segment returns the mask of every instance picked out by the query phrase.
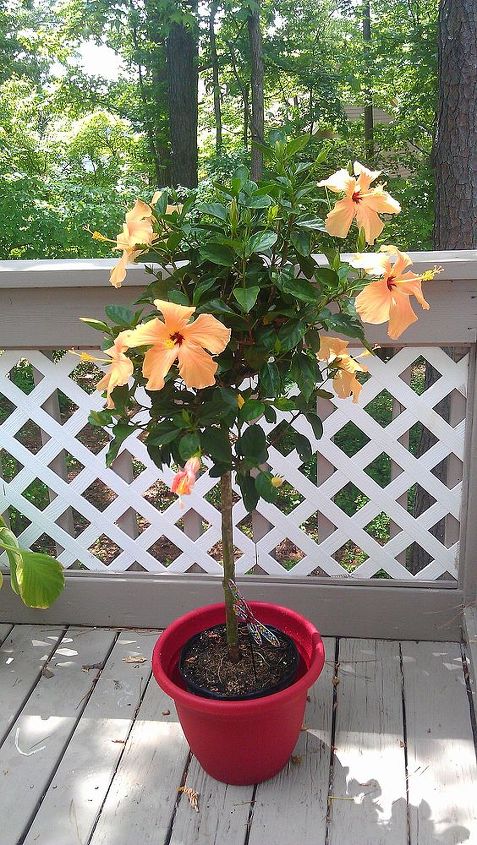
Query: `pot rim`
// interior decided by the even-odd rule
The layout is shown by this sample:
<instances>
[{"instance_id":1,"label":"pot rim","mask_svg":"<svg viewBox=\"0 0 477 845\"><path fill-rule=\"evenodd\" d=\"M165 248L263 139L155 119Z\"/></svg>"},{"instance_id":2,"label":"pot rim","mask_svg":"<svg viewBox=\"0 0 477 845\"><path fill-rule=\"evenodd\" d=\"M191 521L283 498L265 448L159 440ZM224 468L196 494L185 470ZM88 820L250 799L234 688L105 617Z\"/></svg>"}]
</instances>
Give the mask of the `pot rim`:
<instances>
[{"instance_id":1,"label":"pot rim","mask_svg":"<svg viewBox=\"0 0 477 845\"><path fill-rule=\"evenodd\" d=\"M311 642L311 656L310 663L304 674L285 689L262 698L254 699L228 701L209 699L189 693L173 681L165 670L163 664L163 652L167 650L167 658L170 664L170 657L175 652L177 657L183 644L179 635L181 628L190 621L196 620L201 611L207 615L225 609L222 602L202 606L183 615L171 623L158 638L153 651L152 661L153 673L160 687L176 702L182 706L192 708L203 713L217 716L218 712L225 717L235 715L253 716L266 707L270 709L280 706L307 691L317 679L323 668L325 657L324 648L320 634L315 625L295 611L274 603L253 601L249 604L258 610L272 608L286 615L288 622L306 631ZM293 638L293 634L289 629L286 633Z\"/></svg>"}]
</instances>

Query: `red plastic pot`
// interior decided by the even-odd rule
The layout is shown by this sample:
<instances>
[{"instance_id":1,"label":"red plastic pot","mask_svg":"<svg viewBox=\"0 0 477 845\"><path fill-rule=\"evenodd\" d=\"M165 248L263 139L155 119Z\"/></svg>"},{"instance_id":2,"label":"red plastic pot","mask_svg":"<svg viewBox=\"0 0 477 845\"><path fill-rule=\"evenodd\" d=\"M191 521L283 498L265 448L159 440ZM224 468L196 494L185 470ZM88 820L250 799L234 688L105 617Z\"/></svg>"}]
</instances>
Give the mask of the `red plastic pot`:
<instances>
[{"instance_id":1,"label":"red plastic pot","mask_svg":"<svg viewBox=\"0 0 477 845\"><path fill-rule=\"evenodd\" d=\"M324 647L319 633L314 625L292 610L270 603L250 602L253 611L262 622L279 628L294 639L300 655L300 664L296 680L286 689L262 698L243 701L216 701L191 694L185 689L177 669L181 649L194 634L225 621L224 604L215 604L197 609L175 620L159 638L154 649L152 663L154 675L160 687L174 700L181 725L192 751L206 772L217 780L233 785L248 785L270 779L285 766L296 744L303 721L307 692L322 671L325 659Z\"/></svg>"}]
</instances>

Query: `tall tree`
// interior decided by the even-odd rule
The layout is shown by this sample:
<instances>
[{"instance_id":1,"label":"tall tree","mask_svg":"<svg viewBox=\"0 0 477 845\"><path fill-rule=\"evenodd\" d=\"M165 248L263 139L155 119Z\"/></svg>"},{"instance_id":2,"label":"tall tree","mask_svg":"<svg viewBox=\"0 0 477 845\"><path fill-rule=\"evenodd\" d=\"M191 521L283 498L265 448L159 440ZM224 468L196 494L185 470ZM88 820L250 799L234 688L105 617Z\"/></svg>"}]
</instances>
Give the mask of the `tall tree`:
<instances>
[{"instance_id":1,"label":"tall tree","mask_svg":"<svg viewBox=\"0 0 477 845\"><path fill-rule=\"evenodd\" d=\"M264 73L262 36L260 18L260 0L252 0L247 20L250 52L251 76L251 100L252 108L251 137L253 142L263 143L264 137ZM251 159L251 173L253 179L258 179L262 176L263 164L263 156L261 150L252 142Z\"/></svg>"},{"instance_id":2,"label":"tall tree","mask_svg":"<svg viewBox=\"0 0 477 845\"><path fill-rule=\"evenodd\" d=\"M439 12L438 66L439 80L439 101L434 153L436 185L436 206L434 239L435 247L440 249L477 248L477 5L475 0L441 0Z\"/></svg>"},{"instance_id":3,"label":"tall tree","mask_svg":"<svg viewBox=\"0 0 477 845\"><path fill-rule=\"evenodd\" d=\"M215 27L217 14L219 6L218 0L212 0L210 5L209 22L209 39L210 59L212 67L212 81L213 93L214 113L216 132L216 153L220 156L223 141L222 134L221 92L220 91L219 68Z\"/></svg>"},{"instance_id":4,"label":"tall tree","mask_svg":"<svg viewBox=\"0 0 477 845\"><path fill-rule=\"evenodd\" d=\"M197 12L197 0L188 0L188 21L171 23L167 40L167 61L169 104L169 119L172 150L171 164L172 185L182 185L186 187L196 187L198 182L198 32L196 16Z\"/></svg>"},{"instance_id":5,"label":"tall tree","mask_svg":"<svg viewBox=\"0 0 477 845\"><path fill-rule=\"evenodd\" d=\"M370 76L371 71L370 54L369 46L371 42L371 9L370 0L366 0L363 4L363 34L365 65L366 78L365 83L364 124L364 136L366 157L368 164L372 164L375 156L374 143L374 126L373 97L372 86Z\"/></svg>"}]
</instances>

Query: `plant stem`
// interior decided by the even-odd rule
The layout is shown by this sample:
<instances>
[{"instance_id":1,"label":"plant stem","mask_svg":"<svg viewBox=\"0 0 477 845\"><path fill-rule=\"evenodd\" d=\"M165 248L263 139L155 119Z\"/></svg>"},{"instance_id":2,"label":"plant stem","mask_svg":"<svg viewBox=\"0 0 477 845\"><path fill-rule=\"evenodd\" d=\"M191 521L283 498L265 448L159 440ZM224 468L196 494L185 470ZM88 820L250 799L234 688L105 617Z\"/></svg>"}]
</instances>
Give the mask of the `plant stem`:
<instances>
[{"instance_id":1,"label":"plant stem","mask_svg":"<svg viewBox=\"0 0 477 845\"><path fill-rule=\"evenodd\" d=\"M238 626L233 604L233 597L229 587L229 580L235 580L235 568L233 538L233 528L232 509L233 505L232 490L232 479L231 472L226 472L221 477L222 537L223 570L224 574L223 584L226 613L226 627L228 648L231 661L235 663L239 661L240 657L238 645Z\"/></svg>"}]
</instances>

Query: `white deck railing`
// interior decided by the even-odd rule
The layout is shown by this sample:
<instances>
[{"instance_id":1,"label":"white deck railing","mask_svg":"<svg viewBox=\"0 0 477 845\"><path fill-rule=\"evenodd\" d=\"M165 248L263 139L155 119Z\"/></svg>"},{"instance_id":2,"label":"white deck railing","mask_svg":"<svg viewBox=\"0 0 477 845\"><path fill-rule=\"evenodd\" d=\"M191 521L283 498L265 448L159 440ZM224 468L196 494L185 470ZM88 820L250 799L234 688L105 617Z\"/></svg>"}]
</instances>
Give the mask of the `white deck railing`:
<instances>
[{"instance_id":1,"label":"white deck railing","mask_svg":"<svg viewBox=\"0 0 477 845\"><path fill-rule=\"evenodd\" d=\"M271 468L286 479L278 506L261 501L255 513L248 517L240 500L234 507L238 574L249 576L248 587L263 599L265 587L274 598L307 608L312 600L331 621L336 610L326 604L333 594L348 609L345 627L332 633L361 633L389 605L394 634L399 621L394 600L405 595L409 637L444 624L443 637L457 634L461 606L475 599L474 555L477 548L477 472L474 418L477 311L477 251L414 254L416 267L443 266L444 272L425 288L431 307L403 336L400 347L365 360L370 372L357 406L349 400L324 401L318 409L325 421L323 438L316 441L306 421L294 423L311 440L316 457L305 466L286 443L270 451ZM0 513L11 512L23 544L55 553L72 575L60 614L75 594L79 599L71 612L76 621L95 622L104 609L97 595L113 595L134 624L162 624L147 608L151 583L162 585L160 598L170 605L165 617L191 602L184 589L206 598L219 597L215 581L220 574L220 516L217 480L203 474L183 507L168 491L172 470L158 470L135 434L126 441L113 467L107 470L104 459L108 436L87 423L89 411L102 405L101 397L93 389L94 375L71 354L55 355L51 351L74 347L92 348L101 337L80 322L79 316L100 316L107 303L131 304L147 277L139 266L130 269L126 285L118 292L108 286L109 260L0 262L0 413L3 479L0 483ZM368 327L369 340L389 346L384 327ZM386 635L385 626L373 635Z\"/></svg>"}]
</instances>

